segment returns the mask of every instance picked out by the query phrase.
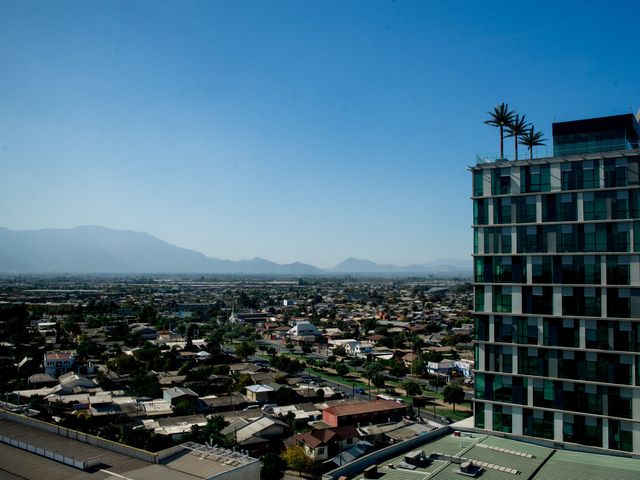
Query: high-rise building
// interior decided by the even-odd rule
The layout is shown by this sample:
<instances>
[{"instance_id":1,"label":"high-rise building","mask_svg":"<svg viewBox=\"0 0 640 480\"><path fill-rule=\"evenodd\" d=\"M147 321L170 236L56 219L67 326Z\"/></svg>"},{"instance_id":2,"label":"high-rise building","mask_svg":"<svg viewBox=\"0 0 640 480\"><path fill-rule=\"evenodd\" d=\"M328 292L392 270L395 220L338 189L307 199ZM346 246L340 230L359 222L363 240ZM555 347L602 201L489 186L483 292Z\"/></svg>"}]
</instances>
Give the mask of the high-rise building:
<instances>
[{"instance_id":1,"label":"high-rise building","mask_svg":"<svg viewBox=\"0 0 640 480\"><path fill-rule=\"evenodd\" d=\"M473 178L474 286L475 293L476 363L474 412L476 428L513 435L640 454L640 127L635 117L630 114L553 124L553 157L529 160L484 162L470 168Z\"/></svg>"}]
</instances>

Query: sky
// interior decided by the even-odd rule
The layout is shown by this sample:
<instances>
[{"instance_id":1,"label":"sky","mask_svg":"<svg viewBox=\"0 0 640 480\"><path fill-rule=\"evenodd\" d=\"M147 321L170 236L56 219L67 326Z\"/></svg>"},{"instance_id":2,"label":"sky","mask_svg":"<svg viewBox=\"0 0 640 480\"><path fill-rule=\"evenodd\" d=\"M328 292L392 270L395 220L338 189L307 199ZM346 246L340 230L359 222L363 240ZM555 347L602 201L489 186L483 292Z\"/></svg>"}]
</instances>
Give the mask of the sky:
<instances>
[{"instance_id":1,"label":"sky","mask_svg":"<svg viewBox=\"0 0 640 480\"><path fill-rule=\"evenodd\" d=\"M224 259L266 258L281 263L299 261L329 268L349 256L403 265L449 258L468 259L472 250L471 177L466 168L476 163L476 154L497 155L499 147L498 130L482 123L496 104L506 102L550 137L552 122L632 112L640 109L639 1L492 2L295 0L289 1L55 1L3 0L0 4L0 226L16 230L96 225L147 232L173 244Z\"/></svg>"}]
</instances>

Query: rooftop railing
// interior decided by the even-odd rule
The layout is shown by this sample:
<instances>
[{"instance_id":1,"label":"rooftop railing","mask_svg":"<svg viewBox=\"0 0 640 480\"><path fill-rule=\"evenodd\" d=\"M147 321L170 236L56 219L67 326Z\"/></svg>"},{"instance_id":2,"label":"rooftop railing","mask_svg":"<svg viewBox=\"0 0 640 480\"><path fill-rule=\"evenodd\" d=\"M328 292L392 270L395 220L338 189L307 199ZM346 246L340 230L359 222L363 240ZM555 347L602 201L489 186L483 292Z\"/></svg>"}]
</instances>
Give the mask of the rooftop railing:
<instances>
[{"instance_id":1,"label":"rooftop railing","mask_svg":"<svg viewBox=\"0 0 640 480\"><path fill-rule=\"evenodd\" d=\"M621 143L617 142L600 142L580 145L573 147L559 145L555 147L550 146L542 147L534 147L533 152L533 156L531 156L529 150L525 148L518 151L518 161L532 160L576 155L589 154L604 152L621 151L638 150L640 146L625 142ZM476 154L476 164L479 165L489 163L509 161L515 161L515 152L511 152L501 157L499 154Z\"/></svg>"}]
</instances>

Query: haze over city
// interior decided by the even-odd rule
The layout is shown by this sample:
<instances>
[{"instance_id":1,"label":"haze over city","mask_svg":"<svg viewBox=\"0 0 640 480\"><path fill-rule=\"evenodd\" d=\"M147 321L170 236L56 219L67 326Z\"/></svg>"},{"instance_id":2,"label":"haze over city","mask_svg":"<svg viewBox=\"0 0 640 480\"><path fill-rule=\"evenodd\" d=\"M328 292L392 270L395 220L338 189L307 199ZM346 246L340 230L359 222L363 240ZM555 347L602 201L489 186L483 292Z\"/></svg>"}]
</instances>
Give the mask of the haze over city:
<instances>
[{"instance_id":1,"label":"haze over city","mask_svg":"<svg viewBox=\"0 0 640 480\"><path fill-rule=\"evenodd\" d=\"M551 137L551 122L638 111L640 82L637 54L638 3L625 2L553 2L484 4L425 2L64 2L3 2L0 6L0 98L1 226L17 230L95 225L146 232L176 245L219 258L237 260L259 256L281 263L298 261L330 268L349 256L405 266L445 258L468 259L472 249L471 232L470 174L464 168L475 163L477 154L498 154L498 131L483 124L488 111L503 100Z\"/></svg>"}]
</instances>

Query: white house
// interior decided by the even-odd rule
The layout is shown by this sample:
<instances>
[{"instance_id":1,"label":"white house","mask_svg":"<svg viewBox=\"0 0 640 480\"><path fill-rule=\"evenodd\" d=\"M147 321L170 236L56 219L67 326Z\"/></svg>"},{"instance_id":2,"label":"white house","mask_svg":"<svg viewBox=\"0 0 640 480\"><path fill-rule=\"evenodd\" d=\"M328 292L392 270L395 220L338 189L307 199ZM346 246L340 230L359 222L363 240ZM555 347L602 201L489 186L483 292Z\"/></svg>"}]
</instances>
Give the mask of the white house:
<instances>
[{"instance_id":1,"label":"white house","mask_svg":"<svg viewBox=\"0 0 640 480\"><path fill-rule=\"evenodd\" d=\"M350 343L345 345L345 350L348 355L356 357L361 357L373 352L374 348L373 344L369 342L356 342L354 343Z\"/></svg>"},{"instance_id":2,"label":"white house","mask_svg":"<svg viewBox=\"0 0 640 480\"><path fill-rule=\"evenodd\" d=\"M294 337L317 336L321 336L321 333L314 325L308 321L298 321L295 326L294 326L287 332L289 336Z\"/></svg>"}]
</instances>

